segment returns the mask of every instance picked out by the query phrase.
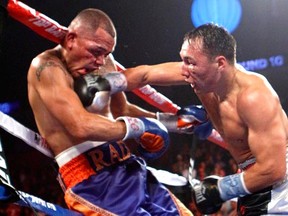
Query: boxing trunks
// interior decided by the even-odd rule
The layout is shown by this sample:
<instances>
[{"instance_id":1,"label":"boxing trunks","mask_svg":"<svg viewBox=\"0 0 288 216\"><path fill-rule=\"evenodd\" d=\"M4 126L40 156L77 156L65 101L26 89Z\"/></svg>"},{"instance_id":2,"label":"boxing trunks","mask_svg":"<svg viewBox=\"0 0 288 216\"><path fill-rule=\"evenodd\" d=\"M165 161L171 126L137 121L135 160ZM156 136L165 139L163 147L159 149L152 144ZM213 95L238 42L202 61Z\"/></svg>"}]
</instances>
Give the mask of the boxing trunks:
<instances>
[{"instance_id":1,"label":"boxing trunks","mask_svg":"<svg viewBox=\"0 0 288 216\"><path fill-rule=\"evenodd\" d=\"M96 142L86 142L68 149L56 156L56 160L59 166L59 171L63 183L65 187L65 199L66 203L69 208L80 212L85 215L106 216L118 215L125 216L135 216L139 215L144 216L154 215L164 216L193 215L190 211L171 193L160 183L156 179L146 167L145 161L141 158L131 154L129 150L123 142L108 142L100 145Z\"/></svg>"},{"instance_id":2,"label":"boxing trunks","mask_svg":"<svg viewBox=\"0 0 288 216\"><path fill-rule=\"evenodd\" d=\"M238 198L238 202L237 209L238 215L252 216L261 215L288 215L288 150L286 153L286 175L283 181L276 184L270 187L268 187L258 192ZM248 169L254 162L255 164L255 159L252 159L238 166L243 170Z\"/></svg>"}]
</instances>

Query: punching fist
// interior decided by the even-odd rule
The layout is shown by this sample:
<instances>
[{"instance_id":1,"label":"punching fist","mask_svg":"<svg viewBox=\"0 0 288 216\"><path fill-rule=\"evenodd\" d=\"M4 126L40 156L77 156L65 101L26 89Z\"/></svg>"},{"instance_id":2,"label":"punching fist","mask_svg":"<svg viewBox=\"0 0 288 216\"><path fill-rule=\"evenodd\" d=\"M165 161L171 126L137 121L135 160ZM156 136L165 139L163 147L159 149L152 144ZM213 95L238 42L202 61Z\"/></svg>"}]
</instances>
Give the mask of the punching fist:
<instances>
[{"instance_id":1,"label":"punching fist","mask_svg":"<svg viewBox=\"0 0 288 216\"><path fill-rule=\"evenodd\" d=\"M213 126L210 120L208 118L208 120L195 126L193 131L196 136L201 140L205 140L206 139L211 135L213 128Z\"/></svg>"},{"instance_id":2,"label":"punching fist","mask_svg":"<svg viewBox=\"0 0 288 216\"><path fill-rule=\"evenodd\" d=\"M180 109L176 114L166 113L159 113L161 112L156 113L157 119L163 123L170 133L171 132L176 132L180 133L193 134L197 135L200 139L206 139L211 133L213 128L208 118L207 114L205 110L202 106L198 105L192 105Z\"/></svg>"},{"instance_id":3,"label":"punching fist","mask_svg":"<svg viewBox=\"0 0 288 216\"><path fill-rule=\"evenodd\" d=\"M245 196L252 193L247 189L244 181L244 172L239 173L223 177L213 176L209 176L204 179L202 183L192 186L192 196L193 202L196 206L199 211L203 214L212 214L218 211L221 207L223 202L232 199L236 197L240 197Z\"/></svg>"},{"instance_id":4,"label":"punching fist","mask_svg":"<svg viewBox=\"0 0 288 216\"><path fill-rule=\"evenodd\" d=\"M74 80L74 89L80 99L82 103L88 110L93 111L98 111L103 109L107 104L112 94L125 90L127 86L127 82L126 78L122 73L116 72L106 73L102 76L91 74L84 75L79 77Z\"/></svg>"},{"instance_id":5,"label":"punching fist","mask_svg":"<svg viewBox=\"0 0 288 216\"><path fill-rule=\"evenodd\" d=\"M219 179L217 176L208 176L201 182L193 187L192 188L192 198L193 202L199 211L203 214L211 214L215 213L220 210L221 206L224 201L220 198L220 194L219 189L217 184Z\"/></svg>"},{"instance_id":6,"label":"punching fist","mask_svg":"<svg viewBox=\"0 0 288 216\"><path fill-rule=\"evenodd\" d=\"M146 159L155 159L159 157L166 151L168 147L170 142L168 132L164 125L160 122L155 119L149 118L140 118L124 117L120 117L115 120L119 121L121 120L125 122L126 126L126 134L123 140L129 139L131 138L136 140L140 144L138 150L141 155Z\"/></svg>"}]
</instances>

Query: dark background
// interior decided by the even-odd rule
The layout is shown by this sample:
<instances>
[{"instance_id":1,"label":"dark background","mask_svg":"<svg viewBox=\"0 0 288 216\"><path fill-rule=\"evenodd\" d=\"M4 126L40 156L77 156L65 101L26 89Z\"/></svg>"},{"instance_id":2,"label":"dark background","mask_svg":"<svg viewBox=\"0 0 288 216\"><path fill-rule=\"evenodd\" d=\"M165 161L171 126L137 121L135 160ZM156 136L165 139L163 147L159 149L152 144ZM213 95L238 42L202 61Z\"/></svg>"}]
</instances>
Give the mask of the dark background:
<instances>
[{"instance_id":1,"label":"dark background","mask_svg":"<svg viewBox=\"0 0 288 216\"><path fill-rule=\"evenodd\" d=\"M173 0L147 0L143 1L123 0L87 0L83 1L69 0L50 1L24 0L24 3L53 19L62 25L67 26L71 20L80 10L90 7L94 7L104 10L113 20L118 32L118 43L114 53L115 59L126 67L130 67L142 64L153 64L163 62L180 60L179 53L184 33L194 28L190 16L192 1L188 0L177 1ZM283 64L275 68L270 64L264 69L255 71L264 74L271 83L279 95L286 112L288 108L286 85L288 78L287 72L288 66L286 62L288 53L287 46L288 3L284 0L251 0L242 2L242 17L239 27L232 33L238 42L238 63L258 59L268 59L273 56L282 56ZM41 37L22 24L8 17L4 29L2 38L1 59L0 103L18 101L20 102L20 109L14 115L22 114L21 123L33 126L33 115L31 118L27 97L27 87L26 76L29 65L33 57L44 50L52 47L56 44ZM198 101L189 87L169 87L156 88L174 102L181 106L190 104ZM128 93L129 100L146 107L146 103L136 97L132 93Z\"/></svg>"},{"instance_id":2,"label":"dark background","mask_svg":"<svg viewBox=\"0 0 288 216\"><path fill-rule=\"evenodd\" d=\"M113 19L118 33L118 43L114 55L115 59L126 67L131 67L143 64L153 64L163 62L180 60L179 53L184 33L194 28L190 18L192 0L145 0L139 1L133 0L47 0L23 0L24 3L53 19L63 26L67 26L79 11L85 8L92 7L102 9ZM254 67L255 71L266 76L276 90L280 97L284 110L288 112L288 97L287 93L288 69L287 59L288 55L287 42L288 5L286 0L242 0L242 17L239 27L232 33L238 42L238 62L242 63L257 60L268 63L265 67ZM3 31L1 35L1 46L0 103L19 101L19 108L10 115L23 124L34 130L36 129L32 113L28 103L26 74L32 58L45 49L52 48L55 44L41 37L19 22L9 17L5 19L1 15L1 27ZM181 87L154 87L175 103L181 106L199 103L189 86ZM8 161L18 157L17 153L32 151L24 144L13 144L18 140L0 130L0 134L3 138L4 146L9 155ZM129 100L147 109L157 111L154 107L150 106L132 93L127 93ZM171 135L175 143L192 142L192 136L182 135ZM272 64L269 59L280 55L281 62L276 65ZM180 151L181 145L173 144L175 152Z\"/></svg>"}]
</instances>

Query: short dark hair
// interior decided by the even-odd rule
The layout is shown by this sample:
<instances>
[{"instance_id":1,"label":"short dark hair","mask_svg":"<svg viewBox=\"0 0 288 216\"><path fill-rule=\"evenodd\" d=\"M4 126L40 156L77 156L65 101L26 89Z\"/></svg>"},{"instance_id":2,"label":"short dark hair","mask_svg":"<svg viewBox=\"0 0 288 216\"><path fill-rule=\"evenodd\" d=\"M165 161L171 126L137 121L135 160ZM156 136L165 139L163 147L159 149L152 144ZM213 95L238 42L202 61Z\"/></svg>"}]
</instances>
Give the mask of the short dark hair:
<instances>
[{"instance_id":1,"label":"short dark hair","mask_svg":"<svg viewBox=\"0 0 288 216\"><path fill-rule=\"evenodd\" d=\"M236 45L237 47L236 41L232 35L224 28L212 23L208 23L200 26L186 33L184 37L184 41L188 40L189 44L191 40L200 39L202 42L202 49L205 54L212 59L213 58L217 56L222 55L230 62L228 63L234 64L236 57Z\"/></svg>"},{"instance_id":2,"label":"short dark hair","mask_svg":"<svg viewBox=\"0 0 288 216\"><path fill-rule=\"evenodd\" d=\"M112 21L108 15L104 12L98 9L93 8L89 8L83 10L78 13L76 17L72 20L68 28L69 29L74 30L78 28L86 32L93 32L100 27L104 29L107 32L114 38L116 37L116 30L114 25Z\"/></svg>"}]
</instances>

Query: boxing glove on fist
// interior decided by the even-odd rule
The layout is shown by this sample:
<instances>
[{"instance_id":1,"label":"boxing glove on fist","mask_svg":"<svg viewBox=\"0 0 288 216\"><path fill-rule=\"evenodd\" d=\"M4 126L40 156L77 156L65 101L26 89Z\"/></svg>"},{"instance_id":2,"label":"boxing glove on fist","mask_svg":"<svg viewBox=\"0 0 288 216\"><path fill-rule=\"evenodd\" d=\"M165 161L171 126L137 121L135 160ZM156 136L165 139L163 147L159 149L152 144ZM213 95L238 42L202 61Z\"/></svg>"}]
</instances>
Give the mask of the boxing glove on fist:
<instances>
[{"instance_id":1,"label":"boxing glove on fist","mask_svg":"<svg viewBox=\"0 0 288 216\"><path fill-rule=\"evenodd\" d=\"M213 128L211 123L208 119L207 113L203 107L199 105L192 105L180 109L176 114L166 113L159 113L161 112L156 113L157 119L163 123L170 133L171 132L176 132L180 133L193 134L193 133L201 139L206 139L211 133Z\"/></svg>"},{"instance_id":2,"label":"boxing glove on fist","mask_svg":"<svg viewBox=\"0 0 288 216\"><path fill-rule=\"evenodd\" d=\"M195 126L194 129L193 133L201 140L205 140L206 139L211 135L213 128L213 126L210 120L208 118L208 120Z\"/></svg>"},{"instance_id":3,"label":"boxing glove on fist","mask_svg":"<svg viewBox=\"0 0 288 216\"><path fill-rule=\"evenodd\" d=\"M97 111L102 110L104 106L106 106L112 94L125 90L127 86L127 82L126 78L122 73L118 72L112 72L104 74L103 76L91 74L84 75L79 77L74 80L74 89L80 99L82 103L88 110L93 111Z\"/></svg>"},{"instance_id":4,"label":"boxing glove on fist","mask_svg":"<svg viewBox=\"0 0 288 216\"><path fill-rule=\"evenodd\" d=\"M233 198L237 197L241 197L252 193L247 189L245 184L244 177L244 172L241 173L239 173L223 177L213 176L209 176L204 179L201 183L192 187L192 198L194 203L199 211L203 214L211 214L216 212L222 207L222 203Z\"/></svg>"},{"instance_id":5,"label":"boxing glove on fist","mask_svg":"<svg viewBox=\"0 0 288 216\"><path fill-rule=\"evenodd\" d=\"M220 193L218 187L218 182L219 178L215 177L206 177L203 181L193 187L192 188L192 199L194 203L198 210L199 211L203 214L211 214L215 213L220 210L220 209L222 205L223 201L220 197Z\"/></svg>"},{"instance_id":6,"label":"boxing glove on fist","mask_svg":"<svg viewBox=\"0 0 288 216\"><path fill-rule=\"evenodd\" d=\"M115 120L119 121L121 120L125 122L126 126L126 134L123 140L132 138L136 140L140 144L138 150L141 155L146 159L155 159L161 156L167 149L170 143L168 132L164 125L160 122L155 119L151 118L140 118L124 117L120 117Z\"/></svg>"}]
</instances>

